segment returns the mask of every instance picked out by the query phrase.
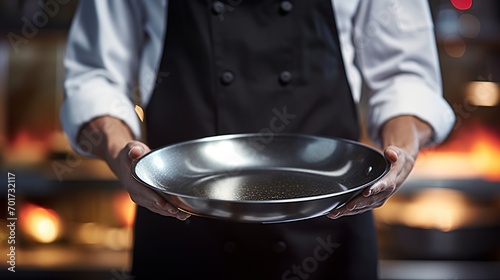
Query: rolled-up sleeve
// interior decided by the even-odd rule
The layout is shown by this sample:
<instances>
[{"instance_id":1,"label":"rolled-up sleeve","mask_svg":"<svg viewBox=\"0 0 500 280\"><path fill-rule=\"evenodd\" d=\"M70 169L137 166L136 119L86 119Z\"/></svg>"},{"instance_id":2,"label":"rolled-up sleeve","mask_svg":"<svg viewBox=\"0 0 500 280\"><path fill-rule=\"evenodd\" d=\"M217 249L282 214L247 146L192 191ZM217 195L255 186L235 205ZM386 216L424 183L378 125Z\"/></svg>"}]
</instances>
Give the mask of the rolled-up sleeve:
<instances>
[{"instance_id":1,"label":"rolled-up sleeve","mask_svg":"<svg viewBox=\"0 0 500 280\"><path fill-rule=\"evenodd\" d=\"M99 116L112 116L120 119L128 125L136 138L141 136L140 122L135 112L134 107L133 89L135 85L139 61L140 48L144 36L141 27L141 16L137 1L89 0L81 0L74 17L68 36L68 40L64 63L66 74L64 85L64 99L61 111L61 120L63 128L66 133L73 148L81 154L88 155L78 147L76 142L80 128L86 123Z\"/></svg>"},{"instance_id":2,"label":"rolled-up sleeve","mask_svg":"<svg viewBox=\"0 0 500 280\"><path fill-rule=\"evenodd\" d=\"M356 61L367 89L368 106L367 121L369 135L375 143L380 144L379 134L381 126L388 120L394 117L402 115L413 115L430 124L433 129L433 139L428 145L440 143L447 137L451 130L455 121L455 116L452 109L443 96L441 76L431 14L427 1L423 0L377 0L373 1L361 1L354 19L354 32L353 39L356 52Z\"/></svg>"}]
</instances>

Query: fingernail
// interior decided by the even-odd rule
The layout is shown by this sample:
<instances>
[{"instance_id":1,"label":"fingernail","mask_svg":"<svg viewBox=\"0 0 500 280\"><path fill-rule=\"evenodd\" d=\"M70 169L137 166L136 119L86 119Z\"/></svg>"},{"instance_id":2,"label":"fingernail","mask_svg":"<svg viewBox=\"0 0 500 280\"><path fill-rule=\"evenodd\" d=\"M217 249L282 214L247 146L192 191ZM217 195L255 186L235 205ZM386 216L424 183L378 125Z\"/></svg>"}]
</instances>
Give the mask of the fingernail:
<instances>
[{"instance_id":1,"label":"fingernail","mask_svg":"<svg viewBox=\"0 0 500 280\"><path fill-rule=\"evenodd\" d=\"M169 213L174 215L178 213L178 210L177 209L169 208L168 211Z\"/></svg>"},{"instance_id":2,"label":"fingernail","mask_svg":"<svg viewBox=\"0 0 500 280\"><path fill-rule=\"evenodd\" d=\"M158 207L163 208L165 205L157 201L155 201L155 203Z\"/></svg>"},{"instance_id":3,"label":"fingernail","mask_svg":"<svg viewBox=\"0 0 500 280\"><path fill-rule=\"evenodd\" d=\"M340 216L341 212L339 211L331 213L330 212L330 217L333 218L338 218Z\"/></svg>"},{"instance_id":4,"label":"fingernail","mask_svg":"<svg viewBox=\"0 0 500 280\"><path fill-rule=\"evenodd\" d=\"M397 160L399 156L397 151L396 151L392 149L388 149L388 151L391 151L395 156Z\"/></svg>"},{"instance_id":5,"label":"fingernail","mask_svg":"<svg viewBox=\"0 0 500 280\"><path fill-rule=\"evenodd\" d=\"M131 158L132 152L134 149L139 149L139 150L142 155L143 150L144 151L142 147L140 146L134 146L129 150L128 154L129 158Z\"/></svg>"},{"instance_id":6,"label":"fingernail","mask_svg":"<svg viewBox=\"0 0 500 280\"><path fill-rule=\"evenodd\" d=\"M371 196L373 191L371 190L373 189L369 189L368 194L364 195L364 197L368 197Z\"/></svg>"}]
</instances>

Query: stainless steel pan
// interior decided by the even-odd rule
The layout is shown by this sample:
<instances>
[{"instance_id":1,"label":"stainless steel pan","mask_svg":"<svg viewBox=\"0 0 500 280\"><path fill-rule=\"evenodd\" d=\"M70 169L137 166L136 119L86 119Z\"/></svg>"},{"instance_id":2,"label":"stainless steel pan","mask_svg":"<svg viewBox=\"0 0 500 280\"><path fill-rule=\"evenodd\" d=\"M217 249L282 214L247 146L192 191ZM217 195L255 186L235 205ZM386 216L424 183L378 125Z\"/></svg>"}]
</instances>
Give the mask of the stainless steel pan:
<instances>
[{"instance_id":1,"label":"stainless steel pan","mask_svg":"<svg viewBox=\"0 0 500 280\"><path fill-rule=\"evenodd\" d=\"M390 166L380 151L354 141L297 134L236 134L210 137L179 143L154 150L133 163L132 173L137 180L161 194L165 199L183 211L198 216L223 219L241 222L276 223L306 219L323 215L343 205L367 187L375 183L388 172Z\"/></svg>"}]
</instances>

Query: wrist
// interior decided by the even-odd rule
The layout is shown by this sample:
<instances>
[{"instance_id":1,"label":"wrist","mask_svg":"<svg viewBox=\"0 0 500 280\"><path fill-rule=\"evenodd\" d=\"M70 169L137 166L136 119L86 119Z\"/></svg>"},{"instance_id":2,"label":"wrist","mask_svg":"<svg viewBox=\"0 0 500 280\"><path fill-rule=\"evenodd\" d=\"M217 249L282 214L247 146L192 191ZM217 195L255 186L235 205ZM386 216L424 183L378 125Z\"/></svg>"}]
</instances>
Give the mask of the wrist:
<instances>
[{"instance_id":1,"label":"wrist","mask_svg":"<svg viewBox=\"0 0 500 280\"><path fill-rule=\"evenodd\" d=\"M431 139L433 132L432 127L427 123L414 116L405 115L396 117L389 120L383 125L381 132L381 136L383 147L385 148L392 145L403 149L413 157L416 158L421 148L427 144Z\"/></svg>"},{"instance_id":2,"label":"wrist","mask_svg":"<svg viewBox=\"0 0 500 280\"><path fill-rule=\"evenodd\" d=\"M109 162L117 158L120 151L124 148L126 144L134 139L130 130L127 125L120 120L113 117L104 116L93 119L89 122L81 129L78 140L78 143L85 143L88 147L88 143L92 143L90 153Z\"/></svg>"}]
</instances>

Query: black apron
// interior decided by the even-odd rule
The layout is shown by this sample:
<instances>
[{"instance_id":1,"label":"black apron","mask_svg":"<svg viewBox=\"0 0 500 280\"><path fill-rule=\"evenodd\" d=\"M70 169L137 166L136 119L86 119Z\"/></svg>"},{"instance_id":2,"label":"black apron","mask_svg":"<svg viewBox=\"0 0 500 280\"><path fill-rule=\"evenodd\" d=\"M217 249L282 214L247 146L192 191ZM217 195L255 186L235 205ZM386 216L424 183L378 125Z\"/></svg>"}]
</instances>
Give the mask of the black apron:
<instances>
[{"instance_id":1,"label":"black apron","mask_svg":"<svg viewBox=\"0 0 500 280\"><path fill-rule=\"evenodd\" d=\"M153 149L181 141L221 134L257 132L265 133L291 132L358 140L360 134L356 111L345 73L332 6L330 0L285 1L267 0L230 0L226 2L202 0L169 0L168 4L167 31L157 86L146 109L147 144ZM377 279L377 245L371 212L337 220L320 217L308 220L276 224L251 224L230 222L193 216L184 222L156 214L138 206L135 225L132 274L139 279Z\"/></svg>"}]
</instances>

